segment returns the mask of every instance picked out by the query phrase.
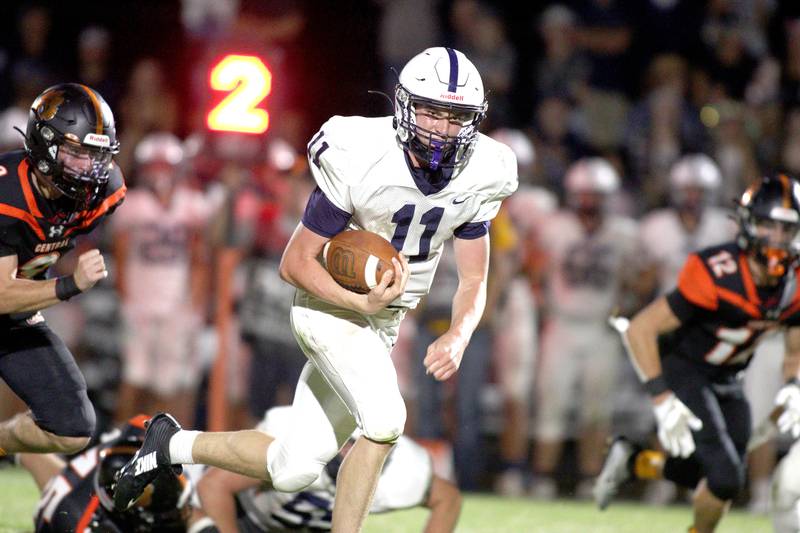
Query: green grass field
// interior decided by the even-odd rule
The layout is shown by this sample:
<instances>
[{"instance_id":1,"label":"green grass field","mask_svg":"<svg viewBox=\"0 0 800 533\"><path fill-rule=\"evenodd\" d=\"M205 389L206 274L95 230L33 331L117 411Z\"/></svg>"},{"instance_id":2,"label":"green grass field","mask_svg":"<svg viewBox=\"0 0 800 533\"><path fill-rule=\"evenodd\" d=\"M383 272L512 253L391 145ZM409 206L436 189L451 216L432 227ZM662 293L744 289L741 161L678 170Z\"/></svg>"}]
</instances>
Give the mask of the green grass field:
<instances>
[{"instance_id":1,"label":"green grass field","mask_svg":"<svg viewBox=\"0 0 800 533\"><path fill-rule=\"evenodd\" d=\"M617 504L601 514L590 503L562 501L544 503L529 500L502 498L490 496L467 496L457 532L464 533L680 533L685 531L690 522L691 512L688 506L675 506L667 508L651 508L634 504ZM28 474L20 469L0 469L0 533L27 532L32 530L32 516L38 497L36 488ZM426 511L416 509L369 517L366 529L366 533L405 533L421 531L426 518ZM734 511L723 520L719 533L758 533L771 531L768 519Z\"/></svg>"}]
</instances>

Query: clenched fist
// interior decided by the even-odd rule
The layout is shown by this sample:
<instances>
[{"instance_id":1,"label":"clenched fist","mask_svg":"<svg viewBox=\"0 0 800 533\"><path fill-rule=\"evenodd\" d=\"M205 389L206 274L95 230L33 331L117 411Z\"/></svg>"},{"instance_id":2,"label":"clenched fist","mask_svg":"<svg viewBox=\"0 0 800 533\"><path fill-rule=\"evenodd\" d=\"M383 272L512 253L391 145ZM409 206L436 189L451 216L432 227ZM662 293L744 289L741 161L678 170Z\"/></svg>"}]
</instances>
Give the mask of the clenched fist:
<instances>
[{"instance_id":1,"label":"clenched fist","mask_svg":"<svg viewBox=\"0 0 800 533\"><path fill-rule=\"evenodd\" d=\"M98 249L92 249L80 255L73 275L75 283L82 292L91 288L100 280L107 277L108 273L105 264L104 259Z\"/></svg>"}]
</instances>

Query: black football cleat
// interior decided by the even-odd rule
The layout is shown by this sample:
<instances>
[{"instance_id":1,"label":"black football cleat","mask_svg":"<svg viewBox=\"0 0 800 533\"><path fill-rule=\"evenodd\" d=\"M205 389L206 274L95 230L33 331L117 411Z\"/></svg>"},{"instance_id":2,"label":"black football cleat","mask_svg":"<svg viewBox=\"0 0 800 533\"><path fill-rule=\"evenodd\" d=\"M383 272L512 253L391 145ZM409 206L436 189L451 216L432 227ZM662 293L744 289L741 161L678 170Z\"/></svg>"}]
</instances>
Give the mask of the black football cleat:
<instances>
[{"instance_id":1,"label":"black football cleat","mask_svg":"<svg viewBox=\"0 0 800 533\"><path fill-rule=\"evenodd\" d=\"M620 486L633 477L628 466L631 458L637 451L637 447L624 437L617 437L611 443L602 469L592 490L594 499L600 510L605 510L618 491Z\"/></svg>"},{"instance_id":2,"label":"black football cleat","mask_svg":"<svg viewBox=\"0 0 800 533\"><path fill-rule=\"evenodd\" d=\"M171 465L169 454L169 441L174 434L181 430L181 426L171 415L164 413L159 413L149 420L142 445L130 461L123 466L117 474L117 480L114 489L114 505L117 510L126 510L137 500L144 490L157 476L163 469L172 469L179 475L183 468L179 465Z\"/></svg>"}]
</instances>

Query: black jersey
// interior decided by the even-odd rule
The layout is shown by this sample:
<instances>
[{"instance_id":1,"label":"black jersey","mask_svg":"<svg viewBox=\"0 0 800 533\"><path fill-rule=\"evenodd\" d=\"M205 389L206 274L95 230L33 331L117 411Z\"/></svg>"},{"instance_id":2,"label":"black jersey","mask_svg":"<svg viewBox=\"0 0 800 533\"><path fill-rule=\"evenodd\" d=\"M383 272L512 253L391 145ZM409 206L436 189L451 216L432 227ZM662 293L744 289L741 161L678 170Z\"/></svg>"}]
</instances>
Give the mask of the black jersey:
<instances>
[{"instance_id":1,"label":"black jersey","mask_svg":"<svg viewBox=\"0 0 800 533\"><path fill-rule=\"evenodd\" d=\"M800 324L800 292L797 281L798 270L789 271L777 286L770 288L756 287L747 262L747 256L734 241L710 247L689 256L680 275L677 288L667 295L669 306L681 322L681 326L667 337L662 346L662 355L672 354L689 359L711 374L729 375L745 368L749 363L758 339L769 330Z\"/></svg>"},{"instance_id":2,"label":"black jersey","mask_svg":"<svg viewBox=\"0 0 800 533\"><path fill-rule=\"evenodd\" d=\"M100 462L100 454L101 450L124 445L134 436L143 437L145 431L144 424L146 417L140 416L130 420L123 429L110 439L87 450L70 460L62 471L48 482L43 491L36 510L35 517L36 533L73 533L89 531L122 532L129 530L131 525L116 519L101 505L95 490L95 478Z\"/></svg>"},{"instance_id":3,"label":"black jersey","mask_svg":"<svg viewBox=\"0 0 800 533\"><path fill-rule=\"evenodd\" d=\"M90 232L123 201L126 189L122 172L115 163L112 167L103 198L91 209L75 212L68 217L62 215L70 210L58 202L68 200L47 200L39 193L32 180L32 171L24 151L15 151L0 155L0 256L16 255L18 259L17 277L38 280L45 279L49 268L62 256L72 248L76 236ZM28 313L21 315L0 315L0 327L28 317L34 313Z\"/></svg>"}]
</instances>

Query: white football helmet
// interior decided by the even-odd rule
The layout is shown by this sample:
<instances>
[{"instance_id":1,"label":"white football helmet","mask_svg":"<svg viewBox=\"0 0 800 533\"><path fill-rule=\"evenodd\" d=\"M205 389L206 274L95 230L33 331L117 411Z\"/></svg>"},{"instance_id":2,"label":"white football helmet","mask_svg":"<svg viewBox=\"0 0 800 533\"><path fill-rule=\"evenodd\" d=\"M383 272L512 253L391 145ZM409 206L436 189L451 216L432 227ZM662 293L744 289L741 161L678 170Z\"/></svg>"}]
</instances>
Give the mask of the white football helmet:
<instances>
[{"instance_id":1,"label":"white football helmet","mask_svg":"<svg viewBox=\"0 0 800 533\"><path fill-rule=\"evenodd\" d=\"M142 138L135 148L134 159L137 166L140 166L157 163L164 163L173 166L179 165L183 162L184 156L184 150L183 145L177 137L170 133L164 132L157 132L149 134Z\"/></svg>"},{"instance_id":2,"label":"white football helmet","mask_svg":"<svg viewBox=\"0 0 800 533\"><path fill-rule=\"evenodd\" d=\"M702 153L682 156L671 168L669 179L671 199L674 205L681 206L687 202L687 189L693 188L704 191L701 205L716 200L716 194L721 185L722 179L720 170L714 160Z\"/></svg>"},{"instance_id":3,"label":"white football helmet","mask_svg":"<svg viewBox=\"0 0 800 533\"><path fill-rule=\"evenodd\" d=\"M602 216L607 209L611 195L617 192L620 186L620 178L615 168L605 159L598 157L582 158L575 162L568 168L565 179L566 202L569 207L578 212L591 216Z\"/></svg>"},{"instance_id":4,"label":"white football helmet","mask_svg":"<svg viewBox=\"0 0 800 533\"><path fill-rule=\"evenodd\" d=\"M488 107L480 74L472 62L461 52L452 48L434 47L425 50L410 60L401 71L395 91L395 114L394 125L399 140L404 148L426 163L433 170L442 167L454 167L466 162L473 151L478 132L478 126L485 116ZM464 113L466 117L460 130L456 137L442 140L433 137L433 132L417 126L415 108L418 102L450 112ZM428 139L427 143L421 141L420 137Z\"/></svg>"},{"instance_id":5,"label":"white football helmet","mask_svg":"<svg viewBox=\"0 0 800 533\"><path fill-rule=\"evenodd\" d=\"M176 137L170 133L164 132L157 132L146 135L135 147L134 156L137 182L149 188L166 201L170 196L183 171L184 152L183 143Z\"/></svg>"},{"instance_id":6,"label":"white football helmet","mask_svg":"<svg viewBox=\"0 0 800 533\"><path fill-rule=\"evenodd\" d=\"M597 193L610 194L616 192L620 185L620 178L615 168L605 159L598 157L582 158L572 164L567 171L565 181L565 188L568 193Z\"/></svg>"}]
</instances>

